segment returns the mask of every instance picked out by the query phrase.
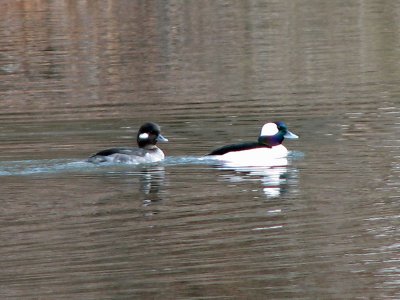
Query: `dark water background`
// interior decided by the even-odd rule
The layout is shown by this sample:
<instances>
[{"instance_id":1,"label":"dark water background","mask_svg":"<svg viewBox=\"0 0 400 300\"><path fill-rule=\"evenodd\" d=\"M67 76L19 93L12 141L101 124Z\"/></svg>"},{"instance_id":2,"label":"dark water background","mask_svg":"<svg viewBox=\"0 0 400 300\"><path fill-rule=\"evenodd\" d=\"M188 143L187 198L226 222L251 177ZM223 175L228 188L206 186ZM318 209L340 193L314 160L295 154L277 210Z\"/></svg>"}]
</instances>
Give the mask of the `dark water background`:
<instances>
[{"instance_id":1,"label":"dark water background","mask_svg":"<svg viewBox=\"0 0 400 300\"><path fill-rule=\"evenodd\" d=\"M0 38L0 299L400 299L400 2L388 1L38 1L1 1ZM262 124L272 120L283 120L301 140L285 143L292 152L288 165L269 169L222 169L198 159L210 150L227 143L256 139ZM168 157L164 163L147 166L119 166L97 167L81 162L95 151L112 146L132 145L139 125L150 120L158 122L171 143L160 145Z\"/></svg>"}]
</instances>

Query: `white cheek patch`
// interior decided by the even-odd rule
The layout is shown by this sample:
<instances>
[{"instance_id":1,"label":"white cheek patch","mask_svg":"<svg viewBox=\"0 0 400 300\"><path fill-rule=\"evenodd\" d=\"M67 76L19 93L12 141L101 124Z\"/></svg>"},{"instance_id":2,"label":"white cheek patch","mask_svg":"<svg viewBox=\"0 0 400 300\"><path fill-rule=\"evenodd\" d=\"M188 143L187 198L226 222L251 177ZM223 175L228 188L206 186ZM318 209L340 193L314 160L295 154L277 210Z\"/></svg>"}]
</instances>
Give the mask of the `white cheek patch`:
<instances>
[{"instance_id":1,"label":"white cheek patch","mask_svg":"<svg viewBox=\"0 0 400 300\"><path fill-rule=\"evenodd\" d=\"M148 133L143 133L139 135L139 139L148 139L149 135Z\"/></svg>"},{"instance_id":2,"label":"white cheek patch","mask_svg":"<svg viewBox=\"0 0 400 300\"><path fill-rule=\"evenodd\" d=\"M272 136L278 133L279 131L277 125L274 123L267 123L262 127L261 134L259 135L264 136Z\"/></svg>"}]
</instances>

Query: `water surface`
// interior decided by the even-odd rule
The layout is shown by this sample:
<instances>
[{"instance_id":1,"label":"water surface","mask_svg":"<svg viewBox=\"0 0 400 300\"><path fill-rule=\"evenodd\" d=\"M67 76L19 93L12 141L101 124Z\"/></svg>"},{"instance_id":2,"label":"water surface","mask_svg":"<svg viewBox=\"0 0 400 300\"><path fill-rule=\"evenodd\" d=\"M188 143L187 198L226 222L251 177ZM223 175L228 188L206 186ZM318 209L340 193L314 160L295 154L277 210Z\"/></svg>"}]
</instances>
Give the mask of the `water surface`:
<instances>
[{"instance_id":1,"label":"water surface","mask_svg":"<svg viewBox=\"0 0 400 300\"><path fill-rule=\"evenodd\" d=\"M400 3L386 1L321 2L317 1L161 2L127 1L20 1L0 3L0 172L1 192L0 237L0 296L7 299L306 299L398 299L400 278L399 244L400 192L399 24ZM301 139L284 143L292 153L286 164L265 168L235 168L217 165L201 158L211 150L228 143L255 140L263 123L282 119ZM145 166L93 166L83 161L101 148L134 145L137 128L146 121L158 122L170 143L160 145L168 157L164 162Z\"/></svg>"}]
</instances>

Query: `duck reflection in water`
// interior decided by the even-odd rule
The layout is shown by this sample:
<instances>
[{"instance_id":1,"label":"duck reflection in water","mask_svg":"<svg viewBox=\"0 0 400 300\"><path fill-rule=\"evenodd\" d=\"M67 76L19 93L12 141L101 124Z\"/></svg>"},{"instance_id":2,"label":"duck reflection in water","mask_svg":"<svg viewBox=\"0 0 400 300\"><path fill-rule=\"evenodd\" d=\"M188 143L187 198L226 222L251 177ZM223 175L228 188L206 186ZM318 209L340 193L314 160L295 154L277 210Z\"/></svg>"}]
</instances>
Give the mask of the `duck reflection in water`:
<instances>
[{"instance_id":1,"label":"duck reflection in water","mask_svg":"<svg viewBox=\"0 0 400 300\"><path fill-rule=\"evenodd\" d=\"M165 178L165 171L164 167L160 166L149 168L145 168L140 171L141 175L139 180L140 186L140 191L143 197L143 201L144 205L149 205L153 203L158 202L162 200L161 196Z\"/></svg>"},{"instance_id":2,"label":"duck reflection in water","mask_svg":"<svg viewBox=\"0 0 400 300\"><path fill-rule=\"evenodd\" d=\"M96 201L99 203L109 203L111 199L114 201L126 199L138 201L141 201L143 205L147 206L151 204L163 201L165 176L165 170L163 166L153 166L137 167L127 170L125 166L116 166L112 170L108 170L107 174L108 176L101 177L102 183L98 184L105 185L118 186L118 188L112 190L111 194L106 192L102 198Z\"/></svg>"},{"instance_id":3,"label":"duck reflection in water","mask_svg":"<svg viewBox=\"0 0 400 300\"><path fill-rule=\"evenodd\" d=\"M236 183L253 181L257 181L261 182L261 187L263 194L269 198L279 197L289 191L290 183L293 183L293 178L295 178L296 170L288 168L288 158L282 158L271 161L271 165L267 166L238 166L233 164L225 163L221 165L217 165L218 170L229 171L231 172L225 172L220 176L229 182Z\"/></svg>"}]
</instances>

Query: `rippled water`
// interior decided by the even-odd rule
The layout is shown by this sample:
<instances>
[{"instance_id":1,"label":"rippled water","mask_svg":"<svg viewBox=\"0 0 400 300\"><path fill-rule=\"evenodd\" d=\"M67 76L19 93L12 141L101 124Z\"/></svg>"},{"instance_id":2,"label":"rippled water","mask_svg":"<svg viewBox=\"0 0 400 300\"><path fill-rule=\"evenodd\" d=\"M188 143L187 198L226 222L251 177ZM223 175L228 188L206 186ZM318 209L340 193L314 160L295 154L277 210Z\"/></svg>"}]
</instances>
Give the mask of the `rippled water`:
<instances>
[{"instance_id":1,"label":"rippled water","mask_svg":"<svg viewBox=\"0 0 400 300\"><path fill-rule=\"evenodd\" d=\"M1 1L0 34L0 178L1 185L0 246L0 297L6 299L384 299L400 299L400 154L400 62L400 5L393 1L188 1L41 1ZM301 139L284 143L291 152L286 162L272 167L240 168L222 166L202 157L211 150L228 143L255 140L262 125L270 120L283 120ZM170 142L161 146L168 157L164 162L150 165L115 165L97 166L84 162L89 155L106 147L134 145L137 128L145 121L157 121Z\"/></svg>"}]
</instances>

